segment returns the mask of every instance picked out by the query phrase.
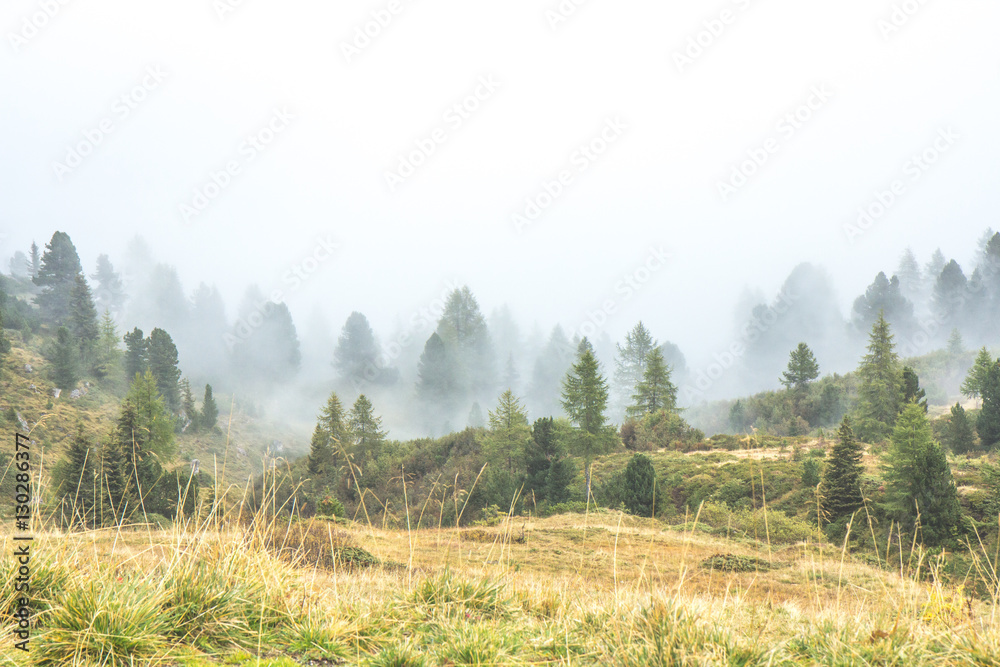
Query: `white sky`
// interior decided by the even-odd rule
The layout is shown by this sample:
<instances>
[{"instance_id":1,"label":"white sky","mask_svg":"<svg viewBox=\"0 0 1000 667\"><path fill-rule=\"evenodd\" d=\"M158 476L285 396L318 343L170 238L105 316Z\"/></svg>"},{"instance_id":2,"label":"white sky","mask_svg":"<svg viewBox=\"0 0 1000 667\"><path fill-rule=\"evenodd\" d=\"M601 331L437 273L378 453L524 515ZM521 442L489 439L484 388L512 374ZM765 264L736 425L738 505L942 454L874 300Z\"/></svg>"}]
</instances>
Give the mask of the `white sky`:
<instances>
[{"instance_id":1,"label":"white sky","mask_svg":"<svg viewBox=\"0 0 1000 667\"><path fill-rule=\"evenodd\" d=\"M0 258L66 230L78 246L88 272L101 251L121 263L125 241L138 231L160 259L177 265L188 292L200 281L219 284L231 308L250 281L269 291L292 265L311 254L319 236L333 235L341 249L299 289L284 293L301 330L316 303L338 329L351 310L363 310L386 338L396 315L405 316L439 293L448 278L468 283L487 313L506 301L522 321L575 328L608 297L618 305L605 328L615 340L641 316L659 338L676 341L692 359L729 339L733 304L745 286L761 287L770 297L797 262L814 261L830 269L845 309L881 269L893 270L904 246L911 245L923 263L937 246L966 265L982 230L997 226L1000 131L1000 5L993 0L926 2L887 40L877 24L893 12L893 1L853 0L825 3L779 0L666 3L649 0L588 0L554 30L544 14L559 2L436 0L404 1L389 25L349 64L341 49L389 1L332 3L315 0L245 0L220 19L216 0L67 0L44 26L15 49L13 39L46 3L32 0L4 0L0 13ZM296 117L192 223L185 224L178 209L229 160L241 160L240 144L283 107ZM562 169L571 169L574 181L539 219L518 235L510 217ZM852 244L842 228L896 178L907 188L880 221ZM448 139L393 193L383 174L440 126ZM723 203L716 184L771 137L779 148L736 194ZM617 117L628 127L583 174L571 165L574 151ZM647 261L650 245L671 251L672 260L627 301L615 285ZM114 130L61 182L52 167L107 117ZM451 105L473 92L483 75L499 81L499 88L456 130L443 117ZM734 19L681 73L673 56L725 9ZM943 127L960 136L915 183L903 174L907 159L929 147ZM151 65L168 75L124 120L115 110L116 99L141 83ZM790 138L775 125L807 100L816 85L833 93Z\"/></svg>"}]
</instances>

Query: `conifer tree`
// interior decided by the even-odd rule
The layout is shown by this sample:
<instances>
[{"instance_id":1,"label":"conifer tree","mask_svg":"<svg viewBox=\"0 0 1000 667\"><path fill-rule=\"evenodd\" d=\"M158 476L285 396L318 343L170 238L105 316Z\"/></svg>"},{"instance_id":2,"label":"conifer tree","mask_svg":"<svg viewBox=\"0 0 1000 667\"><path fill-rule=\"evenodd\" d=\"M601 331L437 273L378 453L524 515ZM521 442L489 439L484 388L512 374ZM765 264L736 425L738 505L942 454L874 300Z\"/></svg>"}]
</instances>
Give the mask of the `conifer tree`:
<instances>
[{"instance_id":1,"label":"conifer tree","mask_svg":"<svg viewBox=\"0 0 1000 667\"><path fill-rule=\"evenodd\" d=\"M821 491L825 498L824 509L830 521L835 522L849 516L863 505L863 499L860 482L864 469L862 464L863 450L855 438L848 418L845 417L840 427L838 442L832 449L831 456L824 470Z\"/></svg>"},{"instance_id":2,"label":"conifer tree","mask_svg":"<svg viewBox=\"0 0 1000 667\"><path fill-rule=\"evenodd\" d=\"M890 517L898 521L904 530L917 530L919 521L919 539L927 546L938 546L956 536L961 516L956 487L944 451L934 439L927 416L919 405L912 403L905 406L893 431L890 447L884 459L883 468L886 490L886 509Z\"/></svg>"},{"instance_id":3,"label":"conifer tree","mask_svg":"<svg viewBox=\"0 0 1000 667\"><path fill-rule=\"evenodd\" d=\"M919 385L919 379L916 373L912 368L905 366L902 372L902 385L903 397L902 399L904 404L913 402L921 406L926 414L928 410L928 403L925 397L926 393Z\"/></svg>"},{"instance_id":4,"label":"conifer tree","mask_svg":"<svg viewBox=\"0 0 1000 667\"><path fill-rule=\"evenodd\" d=\"M82 274L82 267L75 247L67 234L57 231L53 235L42 256L40 266L37 273L32 279L35 284L43 289L36 299L42 314L48 321L58 324L66 324L71 313L71 295L78 275Z\"/></svg>"},{"instance_id":5,"label":"conifer tree","mask_svg":"<svg viewBox=\"0 0 1000 667\"><path fill-rule=\"evenodd\" d=\"M198 412L196 408L195 401L188 378L185 377L180 380L179 386L180 390L181 402L184 417L189 421L189 425L192 431L197 431L199 427Z\"/></svg>"},{"instance_id":6,"label":"conifer tree","mask_svg":"<svg viewBox=\"0 0 1000 667\"><path fill-rule=\"evenodd\" d=\"M80 380L78 350L71 337L69 330L65 327L58 327L57 338L53 351L53 380L56 386L63 391L70 392Z\"/></svg>"},{"instance_id":7,"label":"conifer tree","mask_svg":"<svg viewBox=\"0 0 1000 667\"><path fill-rule=\"evenodd\" d=\"M338 396L333 392L319 415L312 439L310 452L307 463L310 474L327 476L334 472L336 456L341 450L346 451L350 445L349 438L349 431L345 422L344 410Z\"/></svg>"},{"instance_id":8,"label":"conifer tree","mask_svg":"<svg viewBox=\"0 0 1000 667\"><path fill-rule=\"evenodd\" d=\"M676 409L677 388L671 380L671 369L666 365L661 348L656 347L647 356L644 373L642 379L635 388L635 392L632 397L634 402L628 409L629 416L642 416L655 413L665 409L672 412Z\"/></svg>"},{"instance_id":9,"label":"conifer tree","mask_svg":"<svg viewBox=\"0 0 1000 667\"><path fill-rule=\"evenodd\" d=\"M363 393L356 400L349 414L349 427L354 445L357 461L374 460L378 455L387 434L382 428L382 418L375 415L372 403Z\"/></svg>"},{"instance_id":10,"label":"conifer tree","mask_svg":"<svg viewBox=\"0 0 1000 667\"><path fill-rule=\"evenodd\" d=\"M100 524L104 526L116 525L123 521L126 513L135 507L130 504L128 478L124 470L124 453L120 446L116 431L112 438L105 442L101 449L100 496L101 500L100 511Z\"/></svg>"},{"instance_id":11,"label":"conifer tree","mask_svg":"<svg viewBox=\"0 0 1000 667\"><path fill-rule=\"evenodd\" d=\"M622 499L628 512L636 516L650 517L655 516L657 506L661 505L661 497L656 497L663 492L662 488L657 488L655 469L650 458L643 454L637 453L632 456L627 465L622 480Z\"/></svg>"},{"instance_id":12,"label":"conifer tree","mask_svg":"<svg viewBox=\"0 0 1000 667\"><path fill-rule=\"evenodd\" d=\"M994 361L990 355L986 347L980 349L974 362L961 386L961 391L964 395L977 401L977 406L990 368L994 365Z\"/></svg>"},{"instance_id":13,"label":"conifer tree","mask_svg":"<svg viewBox=\"0 0 1000 667\"><path fill-rule=\"evenodd\" d=\"M982 386L982 409L977 419L976 429L983 447L989 450L1000 442L1000 360L997 360L990 368L986 375L986 378Z\"/></svg>"},{"instance_id":14,"label":"conifer tree","mask_svg":"<svg viewBox=\"0 0 1000 667\"><path fill-rule=\"evenodd\" d=\"M117 328L108 310L105 310L99 326L99 336L95 351L94 373L101 378L116 376L120 368L121 351L119 347L119 336Z\"/></svg>"},{"instance_id":15,"label":"conifer tree","mask_svg":"<svg viewBox=\"0 0 1000 667\"><path fill-rule=\"evenodd\" d=\"M6 296L0 287L0 365L1 367L5 355L11 351L11 344L4 330L3 313L3 307Z\"/></svg>"},{"instance_id":16,"label":"conifer tree","mask_svg":"<svg viewBox=\"0 0 1000 667\"><path fill-rule=\"evenodd\" d=\"M959 402L951 408L951 417L946 430L946 444L955 455L968 454L975 445L975 434L970 420L966 412Z\"/></svg>"},{"instance_id":17,"label":"conifer tree","mask_svg":"<svg viewBox=\"0 0 1000 667\"><path fill-rule=\"evenodd\" d=\"M614 381L616 412L620 414L621 409L627 410L639 384L643 381L650 352L658 347L657 341L640 320L626 335L625 344L616 344L617 354L615 360Z\"/></svg>"},{"instance_id":18,"label":"conifer tree","mask_svg":"<svg viewBox=\"0 0 1000 667\"><path fill-rule=\"evenodd\" d=\"M156 379L157 387L169 409L175 412L181 408L180 401L179 383L181 372L178 367L178 352L173 340L167 332L155 327L150 334L147 343L149 369Z\"/></svg>"},{"instance_id":19,"label":"conifer tree","mask_svg":"<svg viewBox=\"0 0 1000 667\"><path fill-rule=\"evenodd\" d=\"M65 466L61 471L61 478L57 492L65 509L70 515L73 524L88 527L94 525L96 483L95 472L97 467L91 444L84 433L82 424L78 424L76 435L71 442L67 452Z\"/></svg>"},{"instance_id":20,"label":"conifer tree","mask_svg":"<svg viewBox=\"0 0 1000 667\"><path fill-rule=\"evenodd\" d=\"M81 273L75 277L70 299L70 313L69 324L72 335L76 340L80 350L86 357L97 343L100 333L97 314L91 295L89 286Z\"/></svg>"},{"instance_id":21,"label":"conifer tree","mask_svg":"<svg viewBox=\"0 0 1000 667\"><path fill-rule=\"evenodd\" d=\"M123 339L126 346L125 359L125 365L126 381L129 383L133 382L136 376L144 374L149 367L148 352L148 342L144 337L143 330L134 327L133 331L124 335Z\"/></svg>"},{"instance_id":22,"label":"conifer tree","mask_svg":"<svg viewBox=\"0 0 1000 667\"><path fill-rule=\"evenodd\" d=\"M35 278L39 273L41 264L40 263L40 250L36 243L33 240L30 249L30 256L28 268L30 277Z\"/></svg>"},{"instance_id":23,"label":"conifer tree","mask_svg":"<svg viewBox=\"0 0 1000 667\"><path fill-rule=\"evenodd\" d=\"M201 411L198 417L199 428L209 431L216 429L218 414L218 408L213 394L213 390L210 384L206 384L205 387Z\"/></svg>"},{"instance_id":24,"label":"conifer tree","mask_svg":"<svg viewBox=\"0 0 1000 667\"><path fill-rule=\"evenodd\" d=\"M800 391L804 390L811 381L819 377L819 366L811 350L806 343L800 342L795 350L790 352L787 370L783 372L781 382L786 387L792 387Z\"/></svg>"},{"instance_id":25,"label":"conifer tree","mask_svg":"<svg viewBox=\"0 0 1000 667\"><path fill-rule=\"evenodd\" d=\"M489 432L484 443L485 453L488 459L497 462L506 469L508 473L514 474L523 470L525 452L530 433L527 417L519 399L508 389L500 397L496 409L489 412Z\"/></svg>"},{"instance_id":26,"label":"conifer tree","mask_svg":"<svg viewBox=\"0 0 1000 667\"><path fill-rule=\"evenodd\" d=\"M120 313L124 305L125 295L120 275L115 270L107 254L100 254L97 260L96 272L90 276L97 282L95 299L102 309L116 313Z\"/></svg>"},{"instance_id":27,"label":"conifer tree","mask_svg":"<svg viewBox=\"0 0 1000 667\"><path fill-rule=\"evenodd\" d=\"M902 376L898 356L894 349L893 336L887 322L880 314L869 337L868 351L863 359L858 371L859 380L858 435L867 440L880 440L888 437L895 423L902 401Z\"/></svg>"},{"instance_id":28,"label":"conifer tree","mask_svg":"<svg viewBox=\"0 0 1000 667\"><path fill-rule=\"evenodd\" d=\"M605 421L605 413L608 397L608 384L600 371L600 367L587 338L583 338L578 348L577 360L567 374L563 384L562 400L564 408L571 421L577 428L575 443L577 452L585 461L586 495L589 502L591 494L591 464L594 457L612 446L612 439L608 437Z\"/></svg>"}]
</instances>

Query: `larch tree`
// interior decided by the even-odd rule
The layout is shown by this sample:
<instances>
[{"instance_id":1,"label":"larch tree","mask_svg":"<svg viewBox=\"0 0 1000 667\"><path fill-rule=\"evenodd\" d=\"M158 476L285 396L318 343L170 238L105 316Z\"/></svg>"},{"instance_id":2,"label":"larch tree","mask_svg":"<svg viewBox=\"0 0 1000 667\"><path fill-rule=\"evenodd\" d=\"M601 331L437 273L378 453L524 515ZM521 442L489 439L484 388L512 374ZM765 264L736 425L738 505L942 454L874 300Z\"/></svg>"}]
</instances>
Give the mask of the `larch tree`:
<instances>
[{"instance_id":1,"label":"larch tree","mask_svg":"<svg viewBox=\"0 0 1000 667\"><path fill-rule=\"evenodd\" d=\"M612 445L612 438L608 437L605 414L608 398L608 384L600 370L600 366L587 339L583 338L579 345L577 359L563 381L562 401L563 406L572 423L576 426L575 449L585 462L586 494L589 503L591 495L591 465L594 457L606 451Z\"/></svg>"},{"instance_id":2,"label":"larch tree","mask_svg":"<svg viewBox=\"0 0 1000 667\"><path fill-rule=\"evenodd\" d=\"M867 440L880 440L890 436L902 403L902 376L899 359L893 341L894 337L886 320L880 315L871 330L867 351L858 370L859 382L858 391L859 395L857 429L858 435Z\"/></svg>"},{"instance_id":3,"label":"larch tree","mask_svg":"<svg viewBox=\"0 0 1000 667\"><path fill-rule=\"evenodd\" d=\"M388 432L382 429L382 418L375 415L372 403L363 393L356 400L349 414L349 428L352 434L353 446L357 461L361 462L374 460L379 454Z\"/></svg>"},{"instance_id":4,"label":"larch tree","mask_svg":"<svg viewBox=\"0 0 1000 667\"><path fill-rule=\"evenodd\" d=\"M635 392L632 396L634 402L628 409L628 415L638 417L649 414L653 414L662 410L674 411L676 407L677 395L677 388L671 380L671 369L666 363L660 348L656 346L647 356L644 374L641 380L635 387Z\"/></svg>"},{"instance_id":5,"label":"larch tree","mask_svg":"<svg viewBox=\"0 0 1000 667\"><path fill-rule=\"evenodd\" d=\"M529 423L523 407L512 391L508 389L500 396L496 409L489 412L489 431L484 443L485 453L488 459L499 463L506 468L507 472L513 474L523 470L525 454L530 433Z\"/></svg>"},{"instance_id":6,"label":"larch tree","mask_svg":"<svg viewBox=\"0 0 1000 667\"><path fill-rule=\"evenodd\" d=\"M624 344L616 344L617 352L615 360L614 383L617 411L626 410L629 403L629 399L634 397L637 386L643 381L650 352L658 347L657 342L644 324L640 321L626 335Z\"/></svg>"},{"instance_id":7,"label":"larch tree","mask_svg":"<svg viewBox=\"0 0 1000 667\"><path fill-rule=\"evenodd\" d=\"M982 347L979 351L975 360L961 386L961 391L965 396L975 399L977 403L982 395L982 390L986 380L990 368L994 365L994 361L986 347Z\"/></svg>"}]
</instances>

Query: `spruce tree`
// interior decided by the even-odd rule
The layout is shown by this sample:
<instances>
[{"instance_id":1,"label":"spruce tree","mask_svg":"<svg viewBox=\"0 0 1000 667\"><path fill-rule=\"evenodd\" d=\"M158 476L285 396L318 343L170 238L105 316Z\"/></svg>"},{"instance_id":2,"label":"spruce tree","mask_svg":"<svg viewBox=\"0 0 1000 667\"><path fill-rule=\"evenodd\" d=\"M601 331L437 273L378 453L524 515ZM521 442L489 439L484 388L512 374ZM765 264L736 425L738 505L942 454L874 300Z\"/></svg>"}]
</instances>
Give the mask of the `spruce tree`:
<instances>
[{"instance_id":1,"label":"spruce tree","mask_svg":"<svg viewBox=\"0 0 1000 667\"><path fill-rule=\"evenodd\" d=\"M585 461L586 494L588 502L591 495L591 464L594 457L608 449L613 442L606 432L605 418L608 396L608 384L600 371L600 367L587 338L583 338L579 346L577 359L564 379L562 397L563 406L572 423L577 427L575 445L577 452Z\"/></svg>"},{"instance_id":2,"label":"spruce tree","mask_svg":"<svg viewBox=\"0 0 1000 667\"><path fill-rule=\"evenodd\" d=\"M869 339L868 351L862 361L858 371L859 380L858 435L870 441L885 439L891 433L902 402L902 376L898 356L894 349L893 336L884 317L880 314L872 329Z\"/></svg>"},{"instance_id":3,"label":"spruce tree","mask_svg":"<svg viewBox=\"0 0 1000 667\"><path fill-rule=\"evenodd\" d=\"M642 379L635 388L635 392L632 396L634 403L628 409L629 416L639 417L665 410L673 412L676 408L677 388L671 380L671 370L666 363L661 350L658 346L648 354Z\"/></svg>"},{"instance_id":4,"label":"spruce tree","mask_svg":"<svg viewBox=\"0 0 1000 667\"><path fill-rule=\"evenodd\" d=\"M130 501L129 486L129 480L124 469L124 453L120 447L117 428L114 436L101 447L100 478L100 524L104 526L113 526L123 521L127 512L134 508Z\"/></svg>"},{"instance_id":5,"label":"spruce tree","mask_svg":"<svg viewBox=\"0 0 1000 667\"><path fill-rule=\"evenodd\" d=\"M165 401L168 408L176 413L180 408L180 398L179 383L181 372L178 367L178 352L173 340L167 332L155 327L150 334L147 343L149 369L156 379L157 386Z\"/></svg>"},{"instance_id":6,"label":"spruce tree","mask_svg":"<svg viewBox=\"0 0 1000 667\"><path fill-rule=\"evenodd\" d=\"M982 387L982 409L977 419L976 429L983 447L989 450L1000 442L1000 359L992 364L987 374Z\"/></svg>"},{"instance_id":7,"label":"spruce tree","mask_svg":"<svg viewBox=\"0 0 1000 667\"><path fill-rule=\"evenodd\" d=\"M925 390L919 387L919 379L916 373L912 368L905 366L902 372L902 381L903 403L917 403L927 414L928 408Z\"/></svg>"},{"instance_id":8,"label":"spruce tree","mask_svg":"<svg viewBox=\"0 0 1000 667\"><path fill-rule=\"evenodd\" d=\"M617 355L615 362L614 382L617 408L615 413L619 413L629 405L629 397L633 398L639 384L643 381L650 353L658 347L657 341L640 320L626 335L625 345L617 344Z\"/></svg>"},{"instance_id":9,"label":"spruce tree","mask_svg":"<svg viewBox=\"0 0 1000 667\"><path fill-rule=\"evenodd\" d=\"M76 282L76 277L82 273L82 267L75 247L67 234L57 231L53 235L42 256L39 270L32 280L34 284L42 288L42 292L37 296L36 301L44 318L56 324L66 324L71 314L72 293Z\"/></svg>"},{"instance_id":10,"label":"spruce tree","mask_svg":"<svg viewBox=\"0 0 1000 667\"><path fill-rule=\"evenodd\" d=\"M125 357L125 367L126 381L129 383L133 382L136 376L144 374L149 367L148 352L148 342L144 337L143 330L134 327L133 331L124 335L123 339L126 346Z\"/></svg>"},{"instance_id":11,"label":"spruce tree","mask_svg":"<svg viewBox=\"0 0 1000 667\"><path fill-rule=\"evenodd\" d=\"M52 353L53 371L53 380L56 386L63 391L69 392L73 390L80 378L79 367L79 356L78 349L71 337L69 330L65 327L58 327L56 342Z\"/></svg>"},{"instance_id":12,"label":"spruce tree","mask_svg":"<svg viewBox=\"0 0 1000 667\"><path fill-rule=\"evenodd\" d=\"M512 474L522 472L524 465L525 452L530 435L529 422L519 399L508 389L500 396L496 410L489 412L489 431L484 443L484 452L489 460L497 463Z\"/></svg>"},{"instance_id":13,"label":"spruce tree","mask_svg":"<svg viewBox=\"0 0 1000 667\"><path fill-rule=\"evenodd\" d=\"M198 412L196 408L195 401L188 378L184 377L179 384L182 408L184 417L188 420L191 431L197 431L199 427Z\"/></svg>"},{"instance_id":14,"label":"spruce tree","mask_svg":"<svg viewBox=\"0 0 1000 667\"><path fill-rule=\"evenodd\" d=\"M121 350L119 348L119 336L117 328L108 310L105 310L99 326L99 336L95 351L94 372L99 378L115 377L120 369Z\"/></svg>"},{"instance_id":15,"label":"spruce tree","mask_svg":"<svg viewBox=\"0 0 1000 667\"><path fill-rule=\"evenodd\" d=\"M845 417L839 429L837 444L833 447L830 458L824 470L821 491L825 498L824 509L830 521L835 522L849 516L863 505L863 499L860 482L864 469L862 464L863 448L856 440L848 418Z\"/></svg>"},{"instance_id":16,"label":"spruce tree","mask_svg":"<svg viewBox=\"0 0 1000 667\"><path fill-rule=\"evenodd\" d=\"M383 384L390 378L394 379L398 376L380 365L380 349L372 329L366 317L361 312L352 312L345 323L334 351L334 367L342 380L358 387L363 383L376 384Z\"/></svg>"},{"instance_id":17,"label":"spruce tree","mask_svg":"<svg viewBox=\"0 0 1000 667\"><path fill-rule=\"evenodd\" d=\"M937 546L950 540L956 536L961 516L956 487L944 451L934 439L927 416L919 405L912 403L905 406L893 431L890 447L884 459L883 468L886 490L886 509L888 514L906 530L917 530L919 520L919 539L927 546Z\"/></svg>"},{"instance_id":18,"label":"spruce tree","mask_svg":"<svg viewBox=\"0 0 1000 667\"><path fill-rule=\"evenodd\" d=\"M311 448L307 463L309 473L316 475L329 475L334 472L335 460L337 456L342 450L347 451L350 446L350 436L341 402L334 391L328 399L318 418L311 443Z\"/></svg>"},{"instance_id":19,"label":"spruce tree","mask_svg":"<svg viewBox=\"0 0 1000 667\"><path fill-rule=\"evenodd\" d=\"M657 506L661 505L660 495L664 491L656 484L656 472L651 460L647 455L636 453L629 461L623 476L622 485L622 499L628 512L636 516L650 517L655 516Z\"/></svg>"},{"instance_id":20,"label":"spruce tree","mask_svg":"<svg viewBox=\"0 0 1000 667\"><path fill-rule=\"evenodd\" d=\"M96 309L94 305L89 286L81 273L75 277L71 293L69 326L72 334L76 340L82 354L87 356L96 344L100 334Z\"/></svg>"},{"instance_id":21,"label":"spruce tree","mask_svg":"<svg viewBox=\"0 0 1000 667\"><path fill-rule=\"evenodd\" d=\"M28 268L29 274L32 279L38 276L41 267L40 260L40 250L36 243L33 240L30 249L30 258Z\"/></svg>"},{"instance_id":22,"label":"spruce tree","mask_svg":"<svg viewBox=\"0 0 1000 667\"><path fill-rule=\"evenodd\" d=\"M800 342L795 350L790 352L787 370L782 373L781 384L787 388L792 387L799 391L804 390L811 381L819 377L819 366L811 350L806 343Z\"/></svg>"},{"instance_id":23,"label":"spruce tree","mask_svg":"<svg viewBox=\"0 0 1000 667\"><path fill-rule=\"evenodd\" d=\"M354 445L357 462L373 460L378 456L387 434L382 428L382 418L375 415L372 403L363 393L356 400L349 414L349 427Z\"/></svg>"},{"instance_id":24,"label":"spruce tree","mask_svg":"<svg viewBox=\"0 0 1000 667\"><path fill-rule=\"evenodd\" d=\"M219 411L213 395L213 390L210 384L206 384L205 387L201 411L198 417L199 428L209 431L216 429L218 415Z\"/></svg>"},{"instance_id":25,"label":"spruce tree","mask_svg":"<svg viewBox=\"0 0 1000 667\"><path fill-rule=\"evenodd\" d=\"M94 525L96 481L95 474L97 467L91 443L85 436L82 424L78 424L76 435L71 442L66 454L65 466L61 470L61 478L57 491L59 497L73 524L89 527Z\"/></svg>"},{"instance_id":26,"label":"spruce tree","mask_svg":"<svg viewBox=\"0 0 1000 667\"><path fill-rule=\"evenodd\" d=\"M153 453L156 458L164 462L170 462L176 454L175 429L174 421L158 388L158 382L149 369L132 383L126 396L126 401L135 409L138 427L144 447Z\"/></svg>"},{"instance_id":27,"label":"spruce tree","mask_svg":"<svg viewBox=\"0 0 1000 667\"><path fill-rule=\"evenodd\" d=\"M427 407L443 416L449 416L455 407L459 388L456 378L456 363L451 351L438 333L433 333L427 341L418 363L417 396Z\"/></svg>"},{"instance_id":28,"label":"spruce tree","mask_svg":"<svg viewBox=\"0 0 1000 667\"><path fill-rule=\"evenodd\" d=\"M982 390L986 380L990 368L994 365L994 361L986 347L980 349L974 362L961 386L961 391L965 396L975 399L978 406L978 401L982 395Z\"/></svg>"},{"instance_id":29,"label":"spruce tree","mask_svg":"<svg viewBox=\"0 0 1000 667\"><path fill-rule=\"evenodd\" d=\"M97 260L96 272L90 276L97 282L95 299L102 309L116 313L120 313L124 305L125 295L120 275L115 270L107 254L100 254Z\"/></svg>"},{"instance_id":30,"label":"spruce tree","mask_svg":"<svg viewBox=\"0 0 1000 667\"><path fill-rule=\"evenodd\" d=\"M946 430L946 444L955 455L968 454L975 445L975 434L970 420L966 412L959 402L951 408L951 417Z\"/></svg>"}]
</instances>

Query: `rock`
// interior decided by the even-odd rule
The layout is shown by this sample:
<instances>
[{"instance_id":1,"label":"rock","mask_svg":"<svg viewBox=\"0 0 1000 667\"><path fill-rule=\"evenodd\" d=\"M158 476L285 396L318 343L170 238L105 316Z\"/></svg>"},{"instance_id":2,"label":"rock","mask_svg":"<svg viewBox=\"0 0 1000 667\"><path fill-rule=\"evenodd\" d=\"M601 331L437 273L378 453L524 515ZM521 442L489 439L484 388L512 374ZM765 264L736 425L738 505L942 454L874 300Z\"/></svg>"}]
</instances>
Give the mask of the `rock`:
<instances>
[{"instance_id":1,"label":"rock","mask_svg":"<svg viewBox=\"0 0 1000 667\"><path fill-rule=\"evenodd\" d=\"M30 430L28 424L19 412L17 412L16 417L20 426L22 431L26 433Z\"/></svg>"},{"instance_id":2,"label":"rock","mask_svg":"<svg viewBox=\"0 0 1000 667\"><path fill-rule=\"evenodd\" d=\"M241 447L237 447L236 449L238 454L241 456L246 457L246 450Z\"/></svg>"},{"instance_id":3,"label":"rock","mask_svg":"<svg viewBox=\"0 0 1000 667\"><path fill-rule=\"evenodd\" d=\"M33 372L33 368L31 364L25 364L24 367L24 371L27 373L31 373Z\"/></svg>"},{"instance_id":4,"label":"rock","mask_svg":"<svg viewBox=\"0 0 1000 667\"><path fill-rule=\"evenodd\" d=\"M192 471L191 474L193 475L197 475L199 471L199 463L200 463L198 459L193 459L191 462L192 467Z\"/></svg>"},{"instance_id":5,"label":"rock","mask_svg":"<svg viewBox=\"0 0 1000 667\"><path fill-rule=\"evenodd\" d=\"M70 394L70 398L74 400L78 399L83 395L80 389L73 389Z\"/></svg>"},{"instance_id":6,"label":"rock","mask_svg":"<svg viewBox=\"0 0 1000 667\"><path fill-rule=\"evenodd\" d=\"M58 399L59 398L61 393L61 389L59 388L53 388L52 390L52 394L54 398Z\"/></svg>"}]
</instances>

